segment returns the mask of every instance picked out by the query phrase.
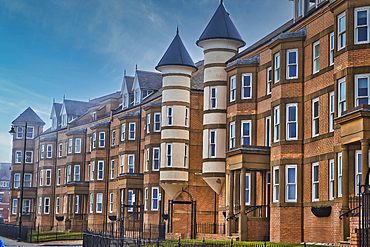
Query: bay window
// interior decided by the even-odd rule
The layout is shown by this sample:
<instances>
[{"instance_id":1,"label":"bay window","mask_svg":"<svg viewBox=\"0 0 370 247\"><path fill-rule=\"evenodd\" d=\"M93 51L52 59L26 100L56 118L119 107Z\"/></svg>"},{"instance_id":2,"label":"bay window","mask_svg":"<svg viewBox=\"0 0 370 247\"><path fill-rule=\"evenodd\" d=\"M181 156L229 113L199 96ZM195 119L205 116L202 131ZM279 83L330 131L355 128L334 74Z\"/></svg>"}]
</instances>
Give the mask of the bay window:
<instances>
[{"instance_id":1,"label":"bay window","mask_svg":"<svg viewBox=\"0 0 370 247\"><path fill-rule=\"evenodd\" d=\"M159 169L159 163L160 153L160 149L158 148L153 148L153 171L158 171Z\"/></svg>"},{"instance_id":2,"label":"bay window","mask_svg":"<svg viewBox=\"0 0 370 247\"><path fill-rule=\"evenodd\" d=\"M346 13L344 12L338 16L338 48L336 49L340 50L343 49L346 45Z\"/></svg>"},{"instance_id":3,"label":"bay window","mask_svg":"<svg viewBox=\"0 0 370 247\"><path fill-rule=\"evenodd\" d=\"M356 106L358 106L364 104L369 104L369 75L356 75L355 78L355 86L356 90L355 92L356 102Z\"/></svg>"},{"instance_id":4,"label":"bay window","mask_svg":"<svg viewBox=\"0 0 370 247\"><path fill-rule=\"evenodd\" d=\"M329 104L330 104L329 107L330 108L329 115L330 113L329 120L329 131L332 132L334 131L334 103L335 105L334 98L335 100L334 96L334 92L331 92L329 96L330 101Z\"/></svg>"},{"instance_id":5,"label":"bay window","mask_svg":"<svg viewBox=\"0 0 370 247\"><path fill-rule=\"evenodd\" d=\"M317 42L313 44L313 73L317 73L320 69L320 41L317 41Z\"/></svg>"},{"instance_id":6,"label":"bay window","mask_svg":"<svg viewBox=\"0 0 370 247\"><path fill-rule=\"evenodd\" d=\"M274 64L275 68L274 66L274 82L276 83L280 81L280 53L277 53L276 55L275 53L274 62L275 60Z\"/></svg>"},{"instance_id":7,"label":"bay window","mask_svg":"<svg viewBox=\"0 0 370 247\"><path fill-rule=\"evenodd\" d=\"M280 139L280 107L278 106L277 105L274 109L274 142L278 142Z\"/></svg>"},{"instance_id":8,"label":"bay window","mask_svg":"<svg viewBox=\"0 0 370 247\"><path fill-rule=\"evenodd\" d=\"M312 164L312 201L319 201L319 162L317 162Z\"/></svg>"},{"instance_id":9,"label":"bay window","mask_svg":"<svg viewBox=\"0 0 370 247\"><path fill-rule=\"evenodd\" d=\"M157 211L158 209L158 201L159 187L152 187L152 194L151 209L153 211Z\"/></svg>"},{"instance_id":10,"label":"bay window","mask_svg":"<svg viewBox=\"0 0 370 247\"><path fill-rule=\"evenodd\" d=\"M369 7L362 7L360 8L356 8L355 11L355 44L358 44L369 43Z\"/></svg>"},{"instance_id":11,"label":"bay window","mask_svg":"<svg viewBox=\"0 0 370 247\"><path fill-rule=\"evenodd\" d=\"M319 98L317 98L312 100L312 136L315 137L319 135L319 102Z\"/></svg>"},{"instance_id":12,"label":"bay window","mask_svg":"<svg viewBox=\"0 0 370 247\"><path fill-rule=\"evenodd\" d=\"M235 122L231 122L233 123L230 123L230 149L235 147Z\"/></svg>"},{"instance_id":13,"label":"bay window","mask_svg":"<svg viewBox=\"0 0 370 247\"><path fill-rule=\"evenodd\" d=\"M295 165L286 165L286 186L285 190L286 198L286 202L296 202L297 200L297 166Z\"/></svg>"},{"instance_id":14,"label":"bay window","mask_svg":"<svg viewBox=\"0 0 370 247\"><path fill-rule=\"evenodd\" d=\"M252 97L252 74L250 73L248 74L243 74L242 77L242 93L241 98L244 99L251 99Z\"/></svg>"},{"instance_id":15,"label":"bay window","mask_svg":"<svg viewBox=\"0 0 370 247\"><path fill-rule=\"evenodd\" d=\"M297 104L287 104L286 108L287 126L286 125L287 131L287 140L297 140L298 136L297 134L298 130L298 109Z\"/></svg>"},{"instance_id":16,"label":"bay window","mask_svg":"<svg viewBox=\"0 0 370 247\"><path fill-rule=\"evenodd\" d=\"M242 145L251 145L251 122L250 120L246 120L241 122L242 129L241 130L241 137Z\"/></svg>"},{"instance_id":17,"label":"bay window","mask_svg":"<svg viewBox=\"0 0 370 247\"><path fill-rule=\"evenodd\" d=\"M236 97L236 76L232 76L230 79L230 102L231 102L235 101Z\"/></svg>"},{"instance_id":18,"label":"bay window","mask_svg":"<svg viewBox=\"0 0 370 247\"><path fill-rule=\"evenodd\" d=\"M133 155L128 155L128 173L134 173L134 155L132 154Z\"/></svg>"},{"instance_id":19,"label":"bay window","mask_svg":"<svg viewBox=\"0 0 370 247\"><path fill-rule=\"evenodd\" d=\"M135 140L136 128L136 124L134 121L133 123L129 123L129 140Z\"/></svg>"},{"instance_id":20,"label":"bay window","mask_svg":"<svg viewBox=\"0 0 370 247\"><path fill-rule=\"evenodd\" d=\"M286 74L287 79L293 79L298 78L298 49L294 49L290 50L287 50L287 76Z\"/></svg>"},{"instance_id":21,"label":"bay window","mask_svg":"<svg viewBox=\"0 0 370 247\"><path fill-rule=\"evenodd\" d=\"M279 168L278 166L274 166L273 169L273 202L278 202L279 200Z\"/></svg>"},{"instance_id":22,"label":"bay window","mask_svg":"<svg viewBox=\"0 0 370 247\"><path fill-rule=\"evenodd\" d=\"M334 171L334 159L330 159L332 160L329 160L329 200L334 200L334 178L335 180Z\"/></svg>"},{"instance_id":23,"label":"bay window","mask_svg":"<svg viewBox=\"0 0 370 247\"><path fill-rule=\"evenodd\" d=\"M345 78L343 78L338 81L338 93L339 91L338 100L338 117L341 116L344 111L346 111L346 83Z\"/></svg>"}]
</instances>

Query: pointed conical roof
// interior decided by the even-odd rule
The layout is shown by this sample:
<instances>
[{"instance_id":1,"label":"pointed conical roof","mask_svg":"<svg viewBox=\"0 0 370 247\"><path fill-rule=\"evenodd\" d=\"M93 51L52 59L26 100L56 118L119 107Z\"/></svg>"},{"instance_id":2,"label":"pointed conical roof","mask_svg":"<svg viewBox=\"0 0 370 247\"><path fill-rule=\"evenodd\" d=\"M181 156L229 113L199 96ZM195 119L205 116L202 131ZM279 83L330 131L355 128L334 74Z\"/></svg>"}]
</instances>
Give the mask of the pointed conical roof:
<instances>
[{"instance_id":1,"label":"pointed conical roof","mask_svg":"<svg viewBox=\"0 0 370 247\"><path fill-rule=\"evenodd\" d=\"M192 67L196 69L198 68L195 65L183 43L179 35L178 29L175 37L170 45L162 58L156 67L157 70L159 66L174 65L178 65Z\"/></svg>"},{"instance_id":2,"label":"pointed conical roof","mask_svg":"<svg viewBox=\"0 0 370 247\"><path fill-rule=\"evenodd\" d=\"M239 46L241 47L245 45L245 43L241 37L239 33L229 16L224 6L222 0L219 6L212 18L203 32L196 44L199 45L199 42L210 39L229 39L239 41L244 45Z\"/></svg>"},{"instance_id":3,"label":"pointed conical roof","mask_svg":"<svg viewBox=\"0 0 370 247\"><path fill-rule=\"evenodd\" d=\"M26 110L18 116L12 123L13 124L19 123L22 122L26 122L26 121L30 123L38 123L42 125L45 125L44 121L29 107Z\"/></svg>"}]
</instances>

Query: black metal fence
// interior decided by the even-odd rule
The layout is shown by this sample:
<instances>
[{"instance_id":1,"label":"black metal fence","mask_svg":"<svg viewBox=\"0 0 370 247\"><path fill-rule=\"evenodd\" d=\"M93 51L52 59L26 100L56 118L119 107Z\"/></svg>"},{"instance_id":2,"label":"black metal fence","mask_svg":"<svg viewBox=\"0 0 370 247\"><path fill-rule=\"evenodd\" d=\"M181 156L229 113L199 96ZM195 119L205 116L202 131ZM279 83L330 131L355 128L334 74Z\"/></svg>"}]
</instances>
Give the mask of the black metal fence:
<instances>
[{"instance_id":1,"label":"black metal fence","mask_svg":"<svg viewBox=\"0 0 370 247\"><path fill-rule=\"evenodd\" d=\"M225 224L204 223L203 223L197 223L196 226L196 233L211 234L225 234Z\"/></svg>"},{"instance_id":2,"label":"black metal fence","mask_svg":"<svg viewBox=\"0 0 370 247\"><path fill-rule=\"evenodd\" d=\"M12 239L17 240L19 235L19 227L18 225L6 224L0 224L0 236L1 236ZM27 240L28 234L30 230L31 227L26 226L22 226L21 231L21 241L22 241L26 242Z\"/></svg>"}]
</instances>

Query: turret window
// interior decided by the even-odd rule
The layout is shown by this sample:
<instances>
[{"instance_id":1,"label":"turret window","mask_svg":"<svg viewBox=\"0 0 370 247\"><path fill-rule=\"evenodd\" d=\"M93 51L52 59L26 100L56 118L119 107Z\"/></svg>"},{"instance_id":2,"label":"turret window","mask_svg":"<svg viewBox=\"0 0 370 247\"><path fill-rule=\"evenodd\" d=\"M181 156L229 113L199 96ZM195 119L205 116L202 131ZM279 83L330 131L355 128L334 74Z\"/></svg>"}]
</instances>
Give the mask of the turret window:
<instances>
[{"instance_id":1,"label":"turret window","mask_svg":"<svg viewBox=\"0 0 370 247\"><path fill-rule=\"evenodd\" d=\"M232 76L230 79L230 102L235 101L236 97L236 76Z\"/></svg>"},{"instance_id":2,"label":"turret window","mask_svg":"<svg viewBox=\"0 0 370 247\"><path fill-rule=\"evenodd\" d=\"M171 167L172 165L172 144L167 144L166 149L166 165L167 167Z\"/></svg>"},{"instance_id":3,"label":"turret window","mask_svg":"<svg viewBox=\"0 0 370 247\"><path fill-rule=\"evenodd\" d=\"M217 88L215 87L210 87L210 109L216 109L217 105L216 107L217 101Z\"/></svg>"},{"instance_id":4,"label":"turret window","mask_svg":"<svg viewBox=\"0 0 370 247\"><path fill-rule=\"evenodd\" d=\"M159 169L159 163L160 153L160 149L158 148L153 148L153 171L158 171Z\"/></svg>"},{"instance_id":5,"label":"turret window","mask_svg":"<svg viewBox=\"0 0 370 247\"><path fill-rule=\"evenodd\" d=\"M211 158L216 156L216 130L210 130L209 148L209 157Z\"/></svg>"},{"instance_id":6,"label":"turret window","mask_svg":"<svg viewBox=\"0 0 370 247\"><path fill-rule=\"evenodd\" d=\"M343 49L346 45L346 13L344 12L338 16L338 50L339 50Z\"/></svg>"},{"instance_id":7,"label":"turret window","mask_svg":"<svg viewBox=\"0 0 370 247\"><path fill-rule=\"evenodd\" d=\"M288 50L287 53L287 79L291 79L298 78L298 50L296 49L292 49L294 50Z\"/></svg>"},{"instance_id":8,"label":"turret window","mask_svg":"<svg viewBox=\"0 0 370 247\"><path fill-rule=\"evenodd\" d=\"M355 9L355 44L369 43L369 7L362 7L364 8L359 8Z\"/></svg>"},{"instance_id":9,"label":"turret window","mask_svg":"<svg viewBox=\"0 0 370 247\"><path fill-rule=\"evenodd\" d=\"M243 74L242 77L242 99L248 99L252 98L252 74Z\"/></svg>"},{"instance_id":10,"label":"turret window","mask_svg":"<svg viewBox=\"0 0 370 247\"><path fill-rule=\"evenodd\" d=\"M172 106L168 106L167 109L167 126L172 126L173 124L173 108Z\"/></svg>"}]
</instances>

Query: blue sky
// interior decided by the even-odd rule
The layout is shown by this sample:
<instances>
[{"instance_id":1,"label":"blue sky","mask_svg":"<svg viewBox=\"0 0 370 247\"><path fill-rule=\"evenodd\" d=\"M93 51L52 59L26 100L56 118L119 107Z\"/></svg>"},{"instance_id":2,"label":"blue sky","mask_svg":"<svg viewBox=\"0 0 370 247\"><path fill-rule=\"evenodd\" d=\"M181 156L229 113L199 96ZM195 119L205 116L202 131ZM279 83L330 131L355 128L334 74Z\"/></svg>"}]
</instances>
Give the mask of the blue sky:
<instances>
[{"instance_id":1,"label":"blue sky","mask_svg":"<svg viewBox=\"0 0 370 247\"><path fill-rule=\"evenodd\" d=\"M175 35L178 24L180 35L195 63L203 58L202 50L195 43L219 5L219 0L78 0L48 0L40 1L6 0L0 2L0 161L11 162L11 138L8 132L14 119L29 106L46 122L45 129L50 126L50 114L53 98L60 103L65 93L67 99L86 100L120 90L123 70L127 70L128 75L134 74L136 64L140 70L154 71L157 64ZM292 2L285 0L224 0L225 6L242 37L249 46L293 17L293 10Z\"/></svg>"}]
</instances>

